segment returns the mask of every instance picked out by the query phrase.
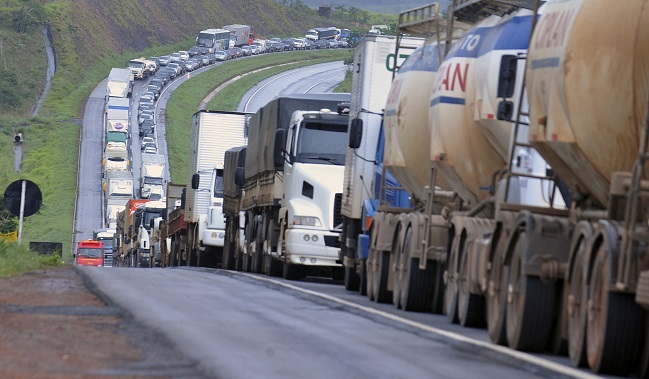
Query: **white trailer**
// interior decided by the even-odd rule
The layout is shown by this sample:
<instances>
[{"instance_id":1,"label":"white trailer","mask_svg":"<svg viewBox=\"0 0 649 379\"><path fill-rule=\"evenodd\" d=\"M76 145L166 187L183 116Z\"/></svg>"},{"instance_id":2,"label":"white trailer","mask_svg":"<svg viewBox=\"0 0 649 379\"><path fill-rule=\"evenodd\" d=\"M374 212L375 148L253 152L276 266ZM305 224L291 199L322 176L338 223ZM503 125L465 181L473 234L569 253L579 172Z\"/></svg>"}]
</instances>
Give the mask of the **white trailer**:
<instances>
[{"instance_id":1,"label":"white trailer","mask_svg":"<svg viewBox=\"0 0 649 379\"><path fill-rule=\"evenodd\" d=\"M185 216L184 220L187 224L187 247L189 254L188 265L200 265L215 266L223 246L225 226L222 213L223 195L222 184L224 155L227 150L247 143L246 128L246 114L237 112L218 112L202 110L194 114L193 119L191 137L190 175L187 181L191 183L191 188L186 188Z\"/></svg>"},{"instance_id":2,"label":"white trailer","mask_svg":"<svg viewBox=\"0 0 649 379\"><path fill-rule=\"evenodd\" d=\"M158 154L142 154L141 179L141 198L147 198L158 197L163 197L165 162L165 156Z\"/></svg>"},{"instance_id":3,"label":"white trailer","mask_svg":"<svg viewBox=\"0 0 649 379\"><path fill-rule=\"evenodd\" d=\"M130 106L130 100L126 98L115 98L111 97L107 100L105 112L105 132L115 131L129 134Z\"/></svg>"},{"instance_id":4,"label":"white trailer","mask_svg":"<svg viewBox=\"0 0 649 379\"><path fill-rule=\"evenodd\" d=\"M130 97L132 93L134 77L130 70L127 68L112 68L109 74L107 84L106 95L106 99L111 97L124 98Z\"/></svg>"},{"instance_id":5,"label":"white trailer","mask_svg":"<svg viewBox=\"0 0 649 379\"><path fill-rule=\"evenodd\" d=\"M350 129L357 140L356 145L350 147L347 151L341 210L343 217L343 226L340 259L345 267L345 285L348 290L358 289L359 281L357 271L362 271L365 257L357 254L362 250L357 248L359 237L365 225L363 217L368 215L364 210L365 203L373 194L375 186L375 173L378 167L376 156L382 125L382 115L391 85L394 68L394 57L397 37L379 36L366 36L355 50L354 63L355 70L352 79L352 98L350 106L350 114L357 116L350 120ZM425 39L403 37L399 47L397 65L401 64L416 48L423 45Z\"/></svg>"}]
</instances>

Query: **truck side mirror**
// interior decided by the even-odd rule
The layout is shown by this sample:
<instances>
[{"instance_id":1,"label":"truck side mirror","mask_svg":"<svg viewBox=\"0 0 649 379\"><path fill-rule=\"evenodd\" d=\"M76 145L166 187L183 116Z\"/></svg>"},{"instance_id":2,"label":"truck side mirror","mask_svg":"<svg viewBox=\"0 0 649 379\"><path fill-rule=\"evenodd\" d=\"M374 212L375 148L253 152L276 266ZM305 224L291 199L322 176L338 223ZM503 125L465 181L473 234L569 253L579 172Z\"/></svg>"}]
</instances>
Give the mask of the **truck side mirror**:
<instances>
[{"instance_id":1,"label":"truck side mirror","mask_svg":"<svg viewBox=\"0 0 649 379\"><path fill-rule=\"evenodd\" d=\"M237 187L242 188L244 187L245 179L245 171L244 167L237 167L235 171L235 183Z\"/></svg>"},{"instance_id":2,"label":"truck side mirror","mask_svg":"<svg viewBox=\"0 0 649 379\"><path fill-rule=\"evenodd\" d=\"M349 148L355 149L359 148L362 138L362 134L363 122L360 118L355 118L351 120L351 124L349 132L349 140L348 144Z\"/></svg>"},{"instance_id":3,"label":"truck side mirror","mask_svg":"<svg viewBox=\"0 0 649 379\"><path fill-rule=\"evenodd\" d=\"M281 171L283 168L284 163L284 159L285 145L287 137L287 129L278 129L275 134L274 149L274 165L276 170Z\"/></svg>"},{"instance_id":4,"label":"truck side mirror","mask_svg":"<svg viewBox=\"0 0 649 379\"><path fill-rule=\"evenodd\" d=\"M508 98L512 97L514 92L518 61L518 57L514 55L503 55L501 58L501 62L499 76L497 95L500 98Z\"/></svg>"},{"instance_id":5,"label":"truck side mirror","mask_svg":"<svg viewBox=\"0 0 649 379\"><path fill-rule=\"evenodd\" d=\"M196 173L192 175L191 185L193 190L199 189L200 179L200 175L197 173Z\"/></svg>"}]
</instances>

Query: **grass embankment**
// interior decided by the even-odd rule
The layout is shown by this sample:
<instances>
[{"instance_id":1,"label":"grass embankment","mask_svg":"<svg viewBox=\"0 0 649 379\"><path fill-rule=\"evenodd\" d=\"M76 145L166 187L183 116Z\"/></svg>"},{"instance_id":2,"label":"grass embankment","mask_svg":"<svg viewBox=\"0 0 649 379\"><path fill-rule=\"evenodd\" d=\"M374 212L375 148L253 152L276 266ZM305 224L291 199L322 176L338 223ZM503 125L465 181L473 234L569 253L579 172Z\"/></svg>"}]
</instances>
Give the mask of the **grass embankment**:
<instances>
[{"instance_id":1,"label":"grass embankment","mask_svg":"<svg viewBox=\"0 0 649 379\"><path fill-rule=\"evenodd\" d=\"M353 53L348 49L338 50L310 51L266 55L228 62L188 80L175 90L166 106L165 123L171 179L172 183L186 183L189 173L188 161L190 146L190 137L192 116L199 108L201 101L215 88L235 77L265 67L272 68L245 76L223 90L207 104L207 109L229 111L236 110L237 105L244 93L257 83L266 78L284 71L304 66L333 61L351 59Z\"/></svg>"}]
</instances>

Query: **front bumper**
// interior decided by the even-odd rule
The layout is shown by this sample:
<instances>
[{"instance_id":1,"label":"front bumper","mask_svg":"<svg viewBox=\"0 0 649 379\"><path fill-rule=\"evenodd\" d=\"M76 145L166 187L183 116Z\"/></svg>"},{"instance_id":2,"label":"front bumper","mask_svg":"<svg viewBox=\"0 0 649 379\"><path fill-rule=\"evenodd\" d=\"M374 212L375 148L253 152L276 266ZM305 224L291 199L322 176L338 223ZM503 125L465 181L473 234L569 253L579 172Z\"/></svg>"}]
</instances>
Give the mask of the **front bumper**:
<instances>
[{"instance_id":1,"label":"front bumper","mask_svg":"<svg viewBox=\"0 0 649 379\"><path fill-rule=\"evenodd\" d=\"M291 263L315 266L329 266L336 267L341 266L338 251L340 247L338 241L339 233L327 231L308 229L301 229L293 228L286 231L286 257Z\"/></svg>"},{"instance_id":2,"label":"front bumper","mask_svg":"<svg viewBox=\"0 0 649 379\"><path fill-rule=\"evenodd\" d=\"M213 229L208 229L203 232L203 236L202 241L203 241L203 245L208 246L212 246L221 247L225 246L224 245L225 230Z\"/></svg>"}]
</instances>

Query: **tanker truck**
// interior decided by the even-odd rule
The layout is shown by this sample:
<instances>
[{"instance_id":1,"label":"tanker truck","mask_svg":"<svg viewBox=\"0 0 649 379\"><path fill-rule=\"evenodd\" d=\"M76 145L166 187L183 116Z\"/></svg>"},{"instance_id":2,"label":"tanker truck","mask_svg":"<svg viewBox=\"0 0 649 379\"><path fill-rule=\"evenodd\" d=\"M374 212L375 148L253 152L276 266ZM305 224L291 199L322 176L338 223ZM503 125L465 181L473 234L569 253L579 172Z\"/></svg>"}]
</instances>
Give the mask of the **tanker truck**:
<instances>
[{"instance_id":1,"label":"tanker truck","mask_svg":"<svg viewBox=\"0 0 649 379\"><path fill-rule=\"evenodd\" d=\"M517 56L526 51L530 32L534 15L530 10L511 9L505 16L490 16L465 33L461 39L454 43L455 27L451 25L452 34L432 40L432 57L425 59L413 54L394 79L385 108L384 124L386 135L384 164L411 195L413 210L386 209L376 213L372 222L367 270L367 294L374 300L387 301L407 310L445 312L451 321L467 326L485 325L485 303L506 293L491 275L503 264L496 260L498 253L512 245L509 235L526 210L533 209L542 214L566 214L565 205L546 172L547 164L526 142L525 132L515 133L512 120L498 121L498 77L502 55ZM541 261L540 250L544 247L554 252L561 248L561 239L554 236L567 235L569 228L565 223L557 225L542 216L534 225L543 230L554 230L553 234L535 235L530 243L533 263ZM507 328L512 337L505 342L518 349L535 350L549 341L536 338L540 330L513 316L514 323ZM494 318L493 314L503 314L505 307L492 307L490 302L488 322L491 337L495 342L503 343L504 317ZM513 88L509 108L516 108L520 102L522 88ZM523 60L513 60L509 65L522 77ZM428 22L429 31L442 29ZM448 50L442 61L439 52ZM459 30L467 24L458 22ZM408 71L410 65L419 69ZM427 89L421 83L431 83Z\"/></svg>"},{"instance_id":2,"label":"tanker truck","mask_svg":"<svg viewBox=\"0 0 649 379\"><path fill-rule=\"evenodd\" d=\"M649 77L645 57L649 48L647 0L625 2L547 1L539 10L539 0L526 4L537 12L514 9L485 18L452 47L440 65L429 97L430 143L427 151L419 151L407 138L412 129L398 119L391 123L386 115L386 165L417 200L416 190L431 190L428 197L436 198L436 177L442 178L457 197L441 211L442 222L430 222L437 213L426 204L424 238L416 238L418 213L400 214L396 229L406 231L393 234L388 257L378 261L378 268L393 267L385 276L368 262L368 278L379 273L378 286L387 281L395 305L406 307L412 288L406 284L418 267L407 259L421 240L420 252L434 252L433 225L448 229L446 248L439 251L438 262L443 263L444 309L450 320L467 325L487 325L491 341L526 351L559 350L567 344L571 359L578 365L587 365L596 372L647 375L648 361L646 311L649 305L649 274L646 243L648 236L646 212L647 168L643 166L647 156ZM490 12L490 1L458 2L449 10L449 21L476 22L476 15ZM427 157L432 172L414 188L406 179ZM407 97L399 102L397 113L406 114L412 111ZM369 260L377 247L373 224ZM587 42L596 33L598 37L596 46ZM540 19L532 35L533 19ZM390 112L391 91L385 112ZM433 282L440 283L438 270ZM392 88L398 89L398 75Z\"/></svg>"}]
</instances>

